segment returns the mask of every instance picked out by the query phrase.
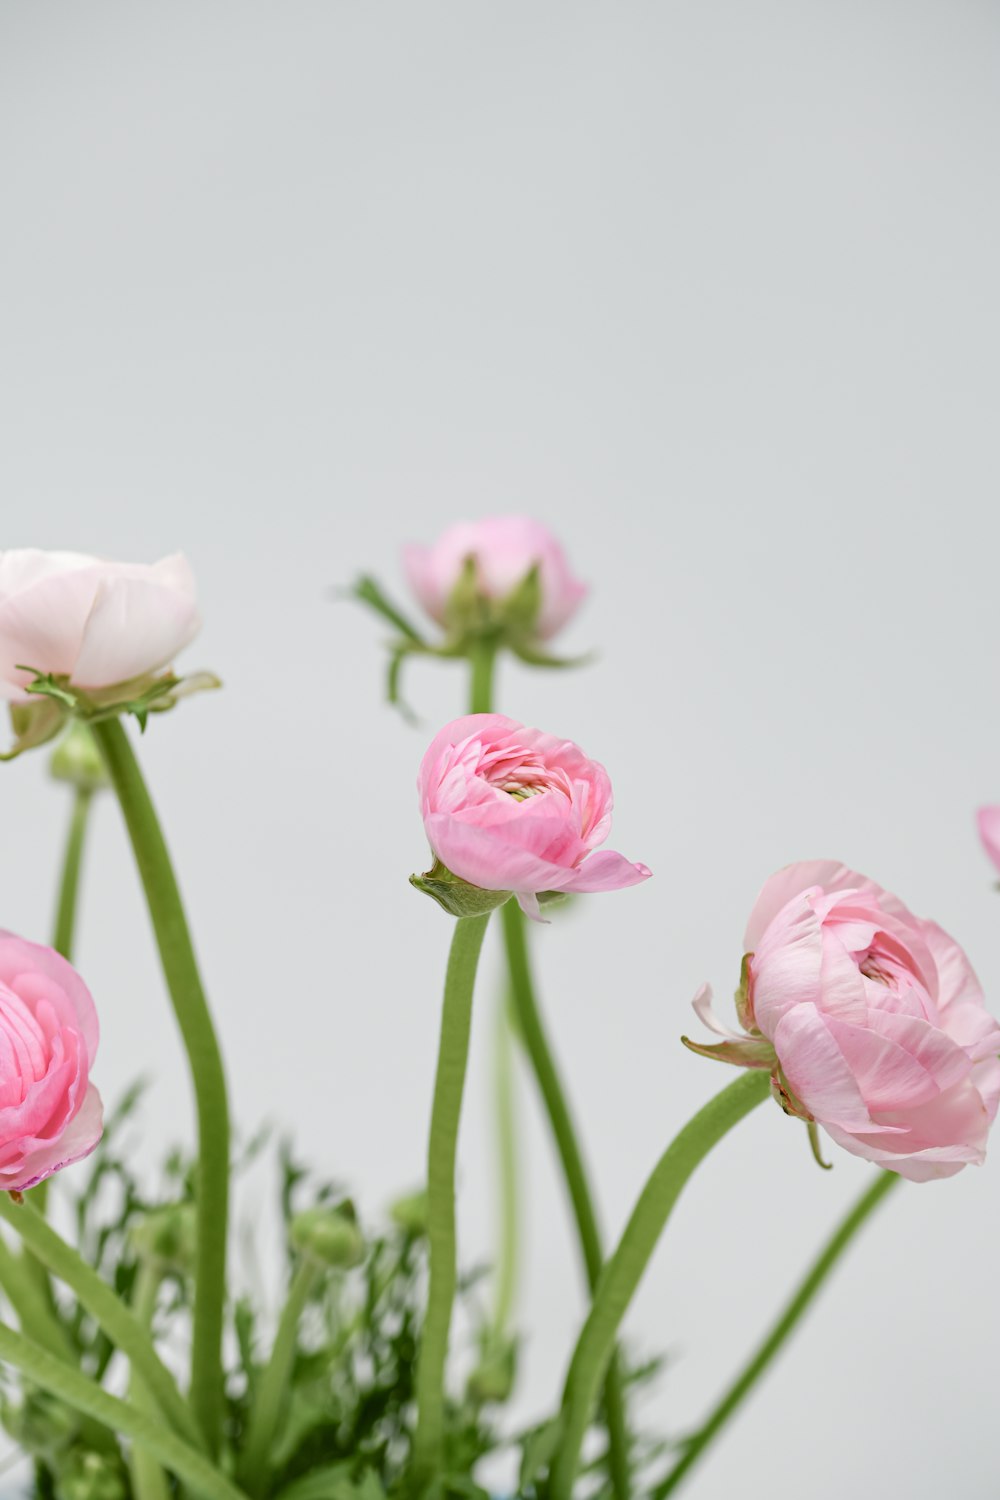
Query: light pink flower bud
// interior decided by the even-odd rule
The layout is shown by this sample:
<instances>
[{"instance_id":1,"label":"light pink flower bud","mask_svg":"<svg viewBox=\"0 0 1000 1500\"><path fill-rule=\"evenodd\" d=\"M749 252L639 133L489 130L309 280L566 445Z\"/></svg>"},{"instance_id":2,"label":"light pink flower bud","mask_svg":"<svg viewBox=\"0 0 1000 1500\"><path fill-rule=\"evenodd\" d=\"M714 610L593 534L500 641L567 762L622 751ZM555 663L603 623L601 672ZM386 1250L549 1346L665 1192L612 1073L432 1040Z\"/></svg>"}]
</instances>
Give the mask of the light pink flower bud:
<instances>
[{"instance_id":1,"label":"light pink flower bud","mask_svg":"<svg viewBox=\"0 0 1000 1500\"><path fill-rule=\"evenodd\" d=\"M868 879L832 861L815 861L788 866L766 882L751 916L744 942L749 955L741 1013L752 1037L772 1044L776 1090L791 1110L817 1122L845 1149L915 1181L948 1176L984 1159L988 1132L1000 1101L1000 1026L985 1009L981 988L964 952L938 925L913 916L899 900ZM746 1036L729 1044L731 1054L746 1046ZM704 996L699 994L699 1013L705 1019Z\"/></svg>"},{"instance_id":2,"label":"light pink flower bud","mask_svg":"<svg viewBox=\"0 0 1000 1500\"><path fill-rule=\"evenodd\" d=\"M81 554L27 549L0 552L0 697L17 702L29 701L24 689L33 679L22 667L68 679L76 689L97 691L145 677L168 665L200 628L192 573L186 559L179 553L152 565L113 563Z\"/></svg>"},{"instance_id":3,"label":"light pink flower bud","mask_svg":"<svg viewBox=\"0 0 1000 1500\"><path fill-rule=\"evenodd\" d=\"M404 551L404 562L412 589L429 615L441 624L446 623L447 605L470 558L474 560L479 593L488 600L500 602L512 595L535 566L539 568L540 606L533 633L542 640L551 637L571 618L588 590L572 575L561 545L547 528L528 517L502 516L459 523L446 530L431 547L411 543Z\"/></svg>"},{"instance_id":4,"label":"light pink flower bud","mask_svg":"<svg viewBox=\"0 0 1000 1500\"><path fill-rule=\"evenodd\" d=\"M572 743L524 726L504 716L483 714L463 717L441 729L424 756L417 785L425 828L433 853L455 876L485 890L514 892L527 915L539 917L538 892L597 892L630 886L649 878L651 870L612 851L594 852L611 831L612 791L607 772Z\"/></svg>"},{"instance_id":5,"label":"light pink flower bud","mask_svg":"<svg viewBox=\"0 0 1000 1500\"><path fill-rule=\"evenodd\" d=\"M88 1078L98 1046L98 1020L91 995L74 968L54 951L0 931L0 1190L17 1191L32 1187L61 1168L83 1158L95 1148L102 1134L102 1106L99 1094Z\"/></svg>"},{"instance_id":6,"label":"light pink flower bud","mask_svg":"<svg viewBox=\"0 0 1000 1500\"><path fill-rule=\"evenodd\" d=\"M981 842L986 852L996 867L1000 871L1000 806L990 806L979 809L977 816L977 821Z\"/></svg>"}]
</instances>

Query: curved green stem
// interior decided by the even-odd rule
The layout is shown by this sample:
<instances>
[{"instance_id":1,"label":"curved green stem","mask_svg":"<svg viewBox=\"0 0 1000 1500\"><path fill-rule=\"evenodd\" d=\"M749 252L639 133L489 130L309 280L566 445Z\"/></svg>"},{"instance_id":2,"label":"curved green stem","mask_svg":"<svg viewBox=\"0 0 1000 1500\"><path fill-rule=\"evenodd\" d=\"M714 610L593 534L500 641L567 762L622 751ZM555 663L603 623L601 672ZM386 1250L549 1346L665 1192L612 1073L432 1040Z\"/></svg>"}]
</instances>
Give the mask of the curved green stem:
<instances>
[{"instance_id":1,"label":"curved green stem","mask_svg":"<svg viewBox=\"0 0 1000 1500\"><path fill-rule=\"evenodd\" d=\"M867 1189L838 1226L805 1276L773 1326L744 1368L725 1392L707 1419L688 1441L680 1458L665 1478L651 1491L651 1500L663 1500L672 1495L687 1473L746 1397L774 1359L817 1294L836 1264L876 1207L900 1179L892 1173L880 1170L874 1183Z\"/></svg>"},{"instance_id":2,"label":"curved green stem","mask_svg":"<svg viewBox=\"0 0 1000 1500\"><path fill-rule=\"evenodd\" d=\"M28 1202L18 1206L6 1193L0 1193L0 1215L20 1236L31 1253L58 1279L68 1286L117 1348L125 1354L152 1394L161 1412L174 1429L196 1445L202 1443L197 1426L170 1373L160 1360L146 1331L110 1287L87 1264L78 1253L60 1237Z\"/></svg>"},{"instance_id":3,"label":"curved green stem","mask_svg":"<svg viewBox=\"0 0 1000 1500\"><path fill-rule=\"evenodd\" d=\"M551 1472L550 1500L570 1500L584 1437L620 1326L673 1207L687 1180L712 1147L739 1121L768 1096L771 1079L764 1069L744 1072L693 1117L665 1151L643 1189L619 1243L601 1275L592 1306L569 1365L562 1402L560 1443Z\"/></svg>"},{"instance_id":4,"label":"curved green stem","mask_svg":"<svg viewBox=\"0 0 1000 1500\"><path fill-rule=\"evenodd\" d=\"M273 1441L288 1394L289 1378L294 1360L299 1323L318 1275L318 1268L313 1261L303 1257L294 1275L276 1333L269 1361L261 1376L250 1419L244 1452L240 1466L241 1479L251 1496L265 1495L270 1474Z\"/></svg>"},{"instance_id":5,"label":"curved green stem","mask_svg":"<svg viewBox=\"0 0 1000 1500\"><path fill-rule=\"evenodd\" d=\"M513 900L501 910L517 1023L546 1108L573 1211L589 1290L594 1293L605 1259L586 1170L568 1106L538 1006L529 961L523 915ZM613 1354L604 1377L604 1409L608 1430L610 1470L614 1492L619 1500L630 1500L631 1490L629 1443L620 1368L617 1356Z\"/></svg>"},{"instance_id":6,"label":"curved green stem","mask_svg":"<svg viewBox=\"0 0 1000 1500\"><path fill-rule=\"evenodd\" d=\"M72 1407L147 1449L167 1470L175 1474L202 1500L246 1500L245 1496L204 1457L154 1417L111 1395L95 1382L72 1368L56 1356L0 1323L0 1359L19 1369L35 1383Z\"/></svg>"},{"instance_id":7,"label":"curved green stem","mask_svg":"<svg viewBox=\"0 0 1000 1500\"><path fill-rule=\"evenodd\" d=\"M90 789L80 788L75 791L62 868L52 945L64 958L71 959L74 939L82 858L93 793Z\"/></svg>"},{"instance_id":8,"label":"curved green stem","mask_svg":"<svg viewBox=\"0 0 1000 1500\"><path fill-rule=\"evenodd\" d=\"M134 1443L129 1459L129 1464L136 1500L170 1500L170 1489L165 1473L156 1458L144 1447ZM152 1339L152 1329L161 1277L155 1263L146 1259L140 1263L137 1273L132 1302L134 1316ZM148 1389L137 1374L133 1372L131 1386L131 1401L135 1410L156 1415L156 1405Z\"/></svg>"},{"instance_id":9,"label":"curved green stem","mask_svg":"<svg viewBox=\"0 0 1000 1500\"><path fill-rule=\"evenodd\" d=\"M490 914L457 919L447 966L428 1152L428 1215L429 1279L427 1307L416 1374L417 1423L412 1457L412 1488L418 1495L440 1467L444 1440L444 1376L457 1273L455 1209L455 1174L458 1132L468 1056L475 974Z\"/></svg>"},{"instance_id":10,"label":"curved green stem","mask_svg":"<svg viewBox=\"0 0 1000 1500\"><path fill-rule=\"evenodd\" d=\"M189 1061L198 1117L197 1232L191 1387L192 1404L211 1453L217 1450L222 1418L223 1393L221 1351L226 1282L230 1131L227 1092L220 1050L205 995L174 871L155 811L125 729L117 718L95 722L92 728L108 768L126 822L144 889L166 980Z\"/></svg>"}]
</instances>

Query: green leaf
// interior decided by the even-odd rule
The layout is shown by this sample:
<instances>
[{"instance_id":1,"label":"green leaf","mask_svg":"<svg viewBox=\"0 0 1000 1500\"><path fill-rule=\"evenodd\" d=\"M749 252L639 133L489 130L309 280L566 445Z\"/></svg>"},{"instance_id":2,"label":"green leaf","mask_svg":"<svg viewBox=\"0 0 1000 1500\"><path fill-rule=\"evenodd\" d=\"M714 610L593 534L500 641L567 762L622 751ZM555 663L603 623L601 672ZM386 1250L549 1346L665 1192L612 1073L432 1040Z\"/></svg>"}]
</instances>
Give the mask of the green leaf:
<instances>
[{"instance_id":1,"label":"green leaf","mask_svg":"<svg viewBox=\"0 0 1000 1500\"><path fill-rule=\"evenodd\" d=\"M408 640L421 647L425 644L419 633L402 612L386 595L375 579L369 575L362 575L349 587L335 591L335 597L352 599L365 605L395 627Z\"/></svg>"},{"instance_id":2,"label":"green leaf","mask_svg":"<svg viewBox=\"0 0 1000 1500\"><path fill-rule=\"evenodd\" d=\"M453 874L440 861L436 861L431 870L422 875L410 875L410 882L415 888L430 896L450 915L459 918L481 915L488 913L505 904L512 897L512 892L487 890L471 885Z\"/></svg>"}]
</instances>

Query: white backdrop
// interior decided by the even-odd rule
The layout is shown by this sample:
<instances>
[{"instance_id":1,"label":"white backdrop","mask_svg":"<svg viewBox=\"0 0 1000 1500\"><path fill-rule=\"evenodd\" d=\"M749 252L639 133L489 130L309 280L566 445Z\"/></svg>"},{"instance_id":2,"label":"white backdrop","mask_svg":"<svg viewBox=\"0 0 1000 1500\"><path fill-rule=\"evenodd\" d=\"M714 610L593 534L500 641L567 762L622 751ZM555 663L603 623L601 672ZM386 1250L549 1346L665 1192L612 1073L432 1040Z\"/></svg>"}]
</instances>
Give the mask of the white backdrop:
<instances>
[{"instance_id":1,"label":"white backdrop","mask_svg":"<svg viewBox=\"0 0 1000 1500\"><path fill-rule=\"evenodd\" d=\"M1000 903L971 825L976 802L1000 799L1000 726L996 709L998 401L997 7L972 0L598 5L170 3L0 7L2 545L65 545L146 560L181 546L196 566L207 623L184 665L216 669L227 688L154 724L142 749L180 869L226 1047L238 1121L278 1120L372 1212L420 1176L448 921L405 883L426 857L412 781L429 730L462 708L461 673L421 664L408 684L426 725L415 733L381 705L380 627L323 592L367 566L401 592L399 547L465 515L527 509L557 529L594 594L563 644L602 653L591 669L562 677L503 667L502 706L580 742L612 770L618 805L613 845L656 872L642 888L587 900L535 942L543 992L610 1232L617 1231L665 1140L728 1075L679 1048L696 983L736 984L744 919L762 878L789 859L833 854L869 873L961 938L1000 1006ZM1000 1146L986 1169L899 1193L853 1253L802 1335L689 1485L690 1496L955 1495L994 1496ZM672 1356L649 1415L677 1433L698 1418L864 1179L853 1159L817 1172L799 1128L767 1106L721 1148L687 1193L628 1324L635 1345ZM187 1087L124 837L110 801L96 816L78 957L104 1018L98 1082L111 1098L138 1072L156 1071L142 1151L189 1130ZM525 1079L529 1259L519 1305L529 1344L518 1412L534 1416L553 1394L582 1308L572 1239L544 1125ZM65 806L36 756L1 770L0 922L31 937L46 935ZM461 1235L467 1265L492 1253L489 1117L492 948L478 1016L462 1151Z\"/></svg>"}]
</instances>

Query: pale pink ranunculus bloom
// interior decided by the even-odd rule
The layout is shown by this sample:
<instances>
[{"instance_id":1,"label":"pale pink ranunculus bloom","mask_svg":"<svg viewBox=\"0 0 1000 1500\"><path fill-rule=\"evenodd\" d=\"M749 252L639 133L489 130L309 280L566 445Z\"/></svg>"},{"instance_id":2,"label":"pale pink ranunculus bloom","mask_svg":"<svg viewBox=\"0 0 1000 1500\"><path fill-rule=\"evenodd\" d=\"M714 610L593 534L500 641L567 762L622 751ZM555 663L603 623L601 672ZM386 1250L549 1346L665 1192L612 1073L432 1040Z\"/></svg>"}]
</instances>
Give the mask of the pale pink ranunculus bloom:
<instances>
[{"instance_id":1,"label":"pale pink ranunculus bloom","mask_svg":"<svg viewBox=\"0 0 1000 1500\"><path fill-rule=\"evenodd\" d=\"M0 931L0 1191L25 1190L93 1151L102 1134L102 1103L89 1077L98 1045L98 1019L89 990L71 965L53 950Z\"/></svg>"},{"instance_id":2,"label":"pale pink ranunculus bloom","mask_svg":"<svg viewBox=\"0 0 1000 1500\"><path fill-rule=\"evenodd\" d=\"M869 879L829 860L791 864L764 885L749 921L744 944L750 957L743 1020L772 1045L777 1061L777 1083L842 1147L914 1181L948 1176L984 1159L988 1132L1000 1101L1000 1024L986 1011L981 987L962 948L935 923L916 917L896 898Z\"/></svg>"},{"instance_id":3,"label":"pale pink ranunculus bloom","mask_svg":"<svg viewBox=\"0 0 1000 1500\"><path fill-rule=\"evenodd\" d=\"M995 866L1000 870L1000 806L981 807L977 814L977 825L982 845Z\"/></svg>"},{"instance_id":4,"label":"pale pink ranunculus bloom","mask_svg":"<svg viewBox=\"0 0 1000 1500\"><path fill-rule=\"evenodd\" d=\"M505 515L458 523L447 529L430 547L412 543L404 549L404 563L410 584L425 610L436 622L444 624L447 604L468 559L474 558L479 587L484 597L499 602L512 593L537 563L540 571L541 605L535 632L540 639L548 639L565 625L587 593L587 588L572 575L562 546L546 527L527 516Z\"/></svg>"},{"instance_id":5,"label":"pale pink ranunculus bloom","mask_svg":"<svg viewBox=\"0 0 1000 1500\"><path fill-rule=\"evenodd\" d=\"M192 572L184 555L176 554L151 565L110 562L78 553L23 549L0 552L0 697L17 702L27 701L26 687L32 680L32 671L66 677L77 689L99 691L142 678L170 664L177 653L193 639L200 626Z\"/></svg>"},{"instance_id":6,"label":"pale pink ranunculus bloom","mask_svg":"<svg viewBox=\"0 0 1000 1500\"><path fill-rule=\"evenodd\" d=\"M514 892L527 915L539 917L539 892L598 892L634 885L650 877L651 870L612 851L596 849L611 832L612 787L604 767L585 756L579 747L495 713L459 718L439 731L422 760L418 780L422 816L432 852L453 873L470 884L488 890Z\"/></svg>"}]
</instances>

